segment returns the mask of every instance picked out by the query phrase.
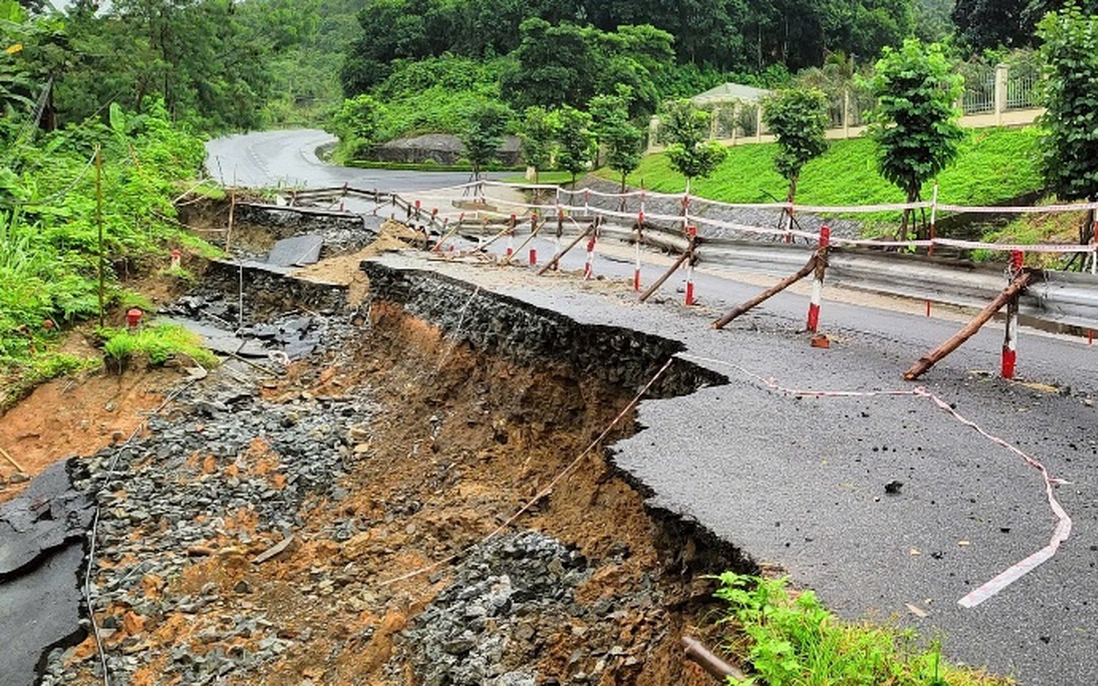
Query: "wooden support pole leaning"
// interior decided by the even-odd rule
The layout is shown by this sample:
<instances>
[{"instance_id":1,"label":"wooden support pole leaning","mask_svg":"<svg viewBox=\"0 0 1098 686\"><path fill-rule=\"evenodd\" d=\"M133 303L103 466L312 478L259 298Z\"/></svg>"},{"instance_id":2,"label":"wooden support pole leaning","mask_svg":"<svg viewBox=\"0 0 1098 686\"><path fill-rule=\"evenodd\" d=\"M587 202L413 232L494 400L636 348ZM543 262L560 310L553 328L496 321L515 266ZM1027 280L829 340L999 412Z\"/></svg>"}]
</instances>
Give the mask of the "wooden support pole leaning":
<instances>
[{"instance_id":1,"label":"wooden support pole leaning","mask_svg":"<svg viewBox=\"0 0 1098 686\"><path fill-rule=\"evenodd\" d=\"M5 450L0 446L0 456L3 456L5 460L9 462L18 472L23 473L27 473L25 469Z\"/></svg>"},{"instance_id":2,"label":"wooden support pole leaning","mask_svg":"<svg viewBox=\"0 0 1098 686\"><path fill-rule=\"evenodd\" d=\"M231 248L231 240L234 223L236 200L236 193L235 178L234 180L234 184L230 191L230 204L226 234L225 249L226 253L229 253Z\"/></svg>"},{"instance_id":3,"label":"wooden support pole leaning","mask_svg":"<svg viewBox=\"0 0 1098 686\"><path fill-rule=\"evenodd\" d=\"M686 234L689 240L687 248L682 254L665 273L650 286L639 298L639 302L644 302L652 295L685 263L689 260L692 262L694 257L696 244L696 230L691 231L692 227L687 227Z\"/></svg>"},{"instance_id":4,"label":"wooden support pole leaning","mask_svg":"<svg viewBox=\"0 0 1098 686\"><path fill-rule=\"evenodd\" d=\"M444 243L455 235L462 227L465 215L463 211L459 216L458 220L453 229L443 235L443 237L436 243L435 252L441 252L441 249Z\"/></svg>"},{"instance_id":5,"label":"wooden support pole leaning","mask_svg":"<svg viewBox=\"0 0 1098 686\"><path fill-rule=\"evenodd\" d=\"M105 269L104 236L102 214L103 197L102 184L102 153L101 148L98 144L95 149L96 185L96 204L95 217L98 234L98 243L97 247L98 257L98 322L100 327L104 327L105 287Z\"/></svg>"},{"instance_id":6,"label":"wooden support pole leaning","mask_svg":"<svg viewBox=\"0 0 1098 686\"><path fill-rule=\"evenodd\" d=\"M536 273L539 277L549 270L553 268L557 265L561 258L588 236L595 226L593 221L569 244L565 248L561 250Z\"/></svg>"},{"instance_id":7,"label":"wooden support pole leaning","mask_svg":"<svg viewBox=\"0 0 1098 686\"><path fill-rule=\"evenodd\" d=\"M915 380L931 368L935 364L953 351L970 338L1001 309L1026 288L1033 277L1033 272L1025 270L1016 276L1012 283L967 325L960 331L937 348L918 360L910 369L902 375L905 380Z\"/></svg>"},{"instance_id":8,"label":"wooden support pole leaning","mask_svg":"<svg viewBox=\"0 0 1098 686\"><path fill-rule=\"evenodd\" d=\"M537 216L534 215L530 235L509 255L507 255L501 264L504 265L508 265L516 254L521 254L524 248L537 236L541 229L547 223L544 221L537 223Z\"/></svg>"},{"instance_id":9,"label":"wooden support pole leaning","mask_svg":"<svg viewBox=\"0 0 1098 686\"><path fill-rule=\"evenodd\" d=\"M815 272L820 257L818 252L813 254L805 266L798 271L757 296L737 306L712 324L712 328L719 330L738 317L802 279Z\"/></svg>"}]
</instances>

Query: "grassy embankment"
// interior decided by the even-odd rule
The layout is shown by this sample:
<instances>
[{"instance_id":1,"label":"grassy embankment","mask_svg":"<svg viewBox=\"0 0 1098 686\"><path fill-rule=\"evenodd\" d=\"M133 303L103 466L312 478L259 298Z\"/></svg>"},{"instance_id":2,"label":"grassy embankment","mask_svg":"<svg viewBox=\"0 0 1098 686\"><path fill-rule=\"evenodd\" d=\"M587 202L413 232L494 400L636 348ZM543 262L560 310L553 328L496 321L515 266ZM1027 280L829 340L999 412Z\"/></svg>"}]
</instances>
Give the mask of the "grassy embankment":
<instances>
[{"instance_id":1,"label":"grassy embankment","mask_svg":"<svg viewBox=\"0 0 1098 686\"><path fill-rule=\"evenodd\" d=\"M970 129L956 161L939 176L939 201L944 204L987 206L1008 204L1017 199L1041 194L1042 183L1037 164L1038 131L1032 127L1020 129ZM835 141L825 154L805 166L798 187L797 203L808 205L846 206L904 202L903 193L877 173L875 144L867 139ZM694 180L692 191L699 196L727 202L768 202L785 197L787 184L773 168L777 144L751 144L730 148L728 158L709 179ZM1032 243L1042 241L1076 241L1077 228L1083 217L1081 212L1059 215L1031 215L1014 220L1003 226L986 226L980 233L988 241L1007 240ZM685 186L683 178L671 168L665 154L646 155L639 169L628 178L630 185L662 192L682 192ZM872 233L891 233L899 220L899 213L884 213L860 217L869 220L867 230ZM601 169L598 175L617 180L615 173ZM929 184L924 197L931 196Z\"/></svg>"}]
</instances>

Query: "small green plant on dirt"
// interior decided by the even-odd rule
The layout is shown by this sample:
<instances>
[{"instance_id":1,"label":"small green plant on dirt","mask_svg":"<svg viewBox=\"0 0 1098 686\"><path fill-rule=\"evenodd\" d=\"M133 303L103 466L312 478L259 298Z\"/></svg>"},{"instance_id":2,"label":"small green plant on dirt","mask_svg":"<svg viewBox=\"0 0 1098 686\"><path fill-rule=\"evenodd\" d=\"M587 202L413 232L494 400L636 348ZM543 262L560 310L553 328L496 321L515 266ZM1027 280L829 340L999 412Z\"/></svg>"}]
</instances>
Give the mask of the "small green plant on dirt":
<instances>
[{"instance_id":1,"label":"small green plant on dirt","mask_svg":"<svg viewBox=\"0 0 1098 686\"><path fill-rule=\"evenodd\" d=\"M728 614L721 622L735 627L734 637L726 641L726 647L754 670L748 683L775 686L821 686L835 684L847 686L981 686L1004 685L1012 682L982 672L952 667L942 662L940 644L921 645L914 631L840 621L825 608L812 590L795 593L788 591L786 578L768 579L727 572L717 577L721 585L715 595L729 604Z\"/></svg>"},{"instance_id":2,"label":"small green plant on dirt","mask_svg":"<svg viewBox=\"0 0 1098 686\"><path fill-rule=\"evenodd\" d=\"M103 345L103 350L107 369L120 374L126 367L137 348L137 339L135 335L125 331L121 331L110 336Z\"/></svg>"},{"instance_id":3,"label":"small green plant on dirt","mask_svg":"<svg viewBox=\"0 0 1098 686\"><path fill-rule=\"evenodd\" d=\"M182 267L170 267L159 270L157 275L171 278L184 285L193 285L197 283L197 277L190 271Z\"/></svg>"},{"instance_id":4,"label":"small green plant on dirt","mask_svg":"<svg viewBox=\"0 0 1098 686\"><path fill-rule=\"evenodd\" d=\"M135 331L106 329L99 332L105 339L103 350L108 368L120 373L134 356L140 355L146 358L151 365L158 366L179 355L184 355L205 367L217 366L218 360L214 354L202 347L199 337L180 326L172 325L157 325L139 329Z\"/></svg>"}]
</instances>

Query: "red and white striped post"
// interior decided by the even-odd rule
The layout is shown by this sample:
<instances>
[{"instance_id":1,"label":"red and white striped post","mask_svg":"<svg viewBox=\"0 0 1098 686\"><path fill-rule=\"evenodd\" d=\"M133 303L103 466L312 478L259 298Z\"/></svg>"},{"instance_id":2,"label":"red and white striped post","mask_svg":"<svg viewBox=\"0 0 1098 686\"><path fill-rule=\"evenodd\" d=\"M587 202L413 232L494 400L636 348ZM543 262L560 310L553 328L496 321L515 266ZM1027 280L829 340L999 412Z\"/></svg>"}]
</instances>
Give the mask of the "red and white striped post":
<instances>
[{"instance_id":1,"label":"red and white striped post","mask_svg":"<svg viewBox=\"0 0 1098 686\"><path fill-rule=\"evenodd\" d=\"M1019 298L1016 294L1007 304L1006 322L1001 364L1001 377L1005 379L1013 379L1015 374L1018 320L1019 310ZM1011 251L1010 277L1011 282L1022 270L1024 265L1024 254L1020 251Z\"/></svg>"},{"instance_id":2,"label":"red and white striped post","mask_svg":"<svg viewBox=\"0 0 1098 686\"><path fill-rule=\"evenodd\" d=\"M530 266L537 266L537 259L536 248L532 240L529 249L529 253L528 257ZM537 230L538 215L536 212L531 215L531 235Z\"/></svg>"},{"instance_id":3,"label":"red and white striped post","mask_svg":"<svg viewBox=\"0 0 1098 686\"><path fill-rule=\"evenodd\" d=\"M830 243L830 228L826 226L821 226L818 242L818 253L821 258L817 263L814 275L812 291L806 328L809 332L816 333L818 329L820 308L826 264L826 257Z\"/></svg>"},{"instance_id":4,"label":"red and white striped post","mask_svg":"<svg viewBox=\"0 0 1098 686\"><path fill-rule=\"evenodd\" d=\"M687 261L687 276L685 294L685 305L690 306L694 305L694 285L695 259L694 255L697 232L696 226L688 226L686 232L689 243L688 245L689 257Z\"/></svg>"},{"instance_id":5,"label":"red and white striped post","mask_svg":"<svg viewBox=\"0 0 1098 686\"><path fill-rule=\"evenodd\" d=\"M641 288L641 245L643 238L644 210L643 209L638 213L637 226L637 234L635 244L635 265L633 285L635 292L640 292Z\"/></svg>"},{"instance_id":6,"label":"red and white striped post","mask_svg":"<svg viewBox=\"0 0 1098 686\"><path fill-rule=\"evenodd\" d=\"M513 256L514 250L514 235L517 222L517 218L515 214L512 214L510 218L510 224L507 233L507 239L506 256L509 260Z\"/></svg>"},{"instance_id":7,"label":"red and white striped post","mask_svg":"<svg viewBox=\"0 0 1098 686\"><path fill-rule=\"evenodd\" d=\"M414 216L417 221L421 218L421 200L417 199L414 204L415 209Z\"/></svg>"},{"instance_id":8,"label":"red and white striped post","mask_svg":"<svg viewBox=\"0 0 1098 686\"><path fill-rule=\"evenodd\" d=\"M593 279L593 268L598 235L599 231L598 221L596 220L595 226L587 245L587 253L584 270L584 280L589 280Z\"/></svg>"}]
</instances>

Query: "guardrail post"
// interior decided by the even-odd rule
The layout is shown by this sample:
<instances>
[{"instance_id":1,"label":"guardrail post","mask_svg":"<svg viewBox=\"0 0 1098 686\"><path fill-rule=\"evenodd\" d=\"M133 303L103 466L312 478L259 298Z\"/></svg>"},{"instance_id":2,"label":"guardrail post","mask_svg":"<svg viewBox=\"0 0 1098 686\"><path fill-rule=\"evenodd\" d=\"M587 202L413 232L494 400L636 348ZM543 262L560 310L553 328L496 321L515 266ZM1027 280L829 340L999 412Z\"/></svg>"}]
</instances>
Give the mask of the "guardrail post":
<instances>
[{"instance_id":1,"label":"guardrail post","mask_svg":"<svg viewBox=\"0 0 1098 686\"><path fill-rule=\"evenodd\" d=\"M587 236L594 228L594 223L591 223L566 247L558 252L548 263L538 270L537 275L540 276L549 270L556 268L561 258Z\"/></svg>"},{"instance_id":2,"label":"guardrail post","mask_svg":"<svg viewBox=\"0 0 1098 686\"><path fill-rule=\"evenodd\" d=\"M414 203L415 209L415 218L418 222L421 218L421 202L418 198Z\"/></svg>"},{"instance_id":3,"label":"guardrail post","mask_svg":"<svg viewBox=\"0 0 1098 686\"><path fill-rule=\"evenodd\" d=\"M818 257L815 265L813 285L807 320L807 330L815 334L818 329L820 306L830 244L830 227L822 226L820 230L817 253Z\"/></svg>"},{"instance_id":4,"label":"guardrail post","mask_svg":"<svg viewBox=\"0 0 1098 686\"><path fill-rule=\"evenodd\" d=\"M1007 308L1004 341L1002 349L1001 370L1001 377L1005 379L1013 379L1015 374L1019 302L1019 294L1015 293L1007 303ZM1010 269L1008 273L1010 282L1022 271L1024 264L1024 254L1020 251L1011 251L1011 260Z\"/></svg>"},{"instance_id":5,"label":"guardrail post","mask_svg":"<svg viewBox=\"0 0 1098 686\"><path fill-rule=\"evenodd\" d=\"M507 234L508 240L506 250L506 257L509 261L514 253L514 236L517 220L516 214L512 214L510 218L509 229L508 227Z\"/></svg>"},{"instance_id":6,"label":"guardrail post","mask_svg":"<svg viewBox=\"0 0 1098 686\"><path fill-rule=\"evenodd\" d=\"M1013 281L1004 290L967 325L960 331L940 346L920 359L903 375L904 379L909 381L917 379L939 361L953 351L970 338L1001 309L1026 288L1033 277L1034 272L1024 268L1014 276Z\"/></svg>"},{"instance_id":7,"label":"guardrail post","mask_svg":"<svg viewBox=\"0 0 1098 686\"><path fill-rule=\"evenodd\" d=\"M587 245L587 253L584 270L584 280L589 280L593 279L593 269L598 236L601 217L597 217L594 223L594 230L592 233Z\"/></svg>"},{"instance_id":8,"label":"guardrail post","mask_svg":"<svg viewBox=\"0 0 1098 686\"><path fill-rule=\"evenodd\" d=\"M687 278L685 292L685 305L690 306L694 305L694 277L695 265L697 260L695 252L697 233L697 229L693 226L688 226L687 233L689 243L687 251L689 255L687 262Z\"/></svg>"},{"instance_id":9,"label":"guardrail post","mask_svg":"<svg viewBox=\"0 0 1098 686\"><path fill-rule=\"evenodd\" d=\"M634 287L634 292L640 292L641 288L641 247L643 240L643 233L644 213L643 208L638 214L636 231L635 254Z\"/></svg>"},{"instance_id":10,"label":"guardrail post","mask_svg":"<svg viewBox=\"0 0 1098 686\"><path fill-rule=\"evenodd\" d=\"M564 210L559 205L559 190L558 188L557 217L557 223L555 241L555 249L557 253L560 253L563 246L563 236ZM557 269L555 262L553 269Z\"/></svg>"},{"instance_id":11,"label":"guardrail post","mask_svg":"<svg viewBox=\"0 0 1098 686\"><path fill-rule=\"evenodd\" d=\"M531 216L531 242L538 231L538 214L534 212ZM532 242L529 249L529 266L536 266L537 261L536 247Z\"/></svg>"},{"instance_id":12,"label":"guardrail post","mask_svg":"<svg viewBox=\"0 0 1098 686\"><path fill-rule=\"evenodd\" d=\"M817 251L810 258L806 264L796 273L784 279L774 286L753 298L737 306L713 323L711 328L720 329L732 321L778 293L804 278L814 271L820 258Z\"/></svg>"}]
</instances>

